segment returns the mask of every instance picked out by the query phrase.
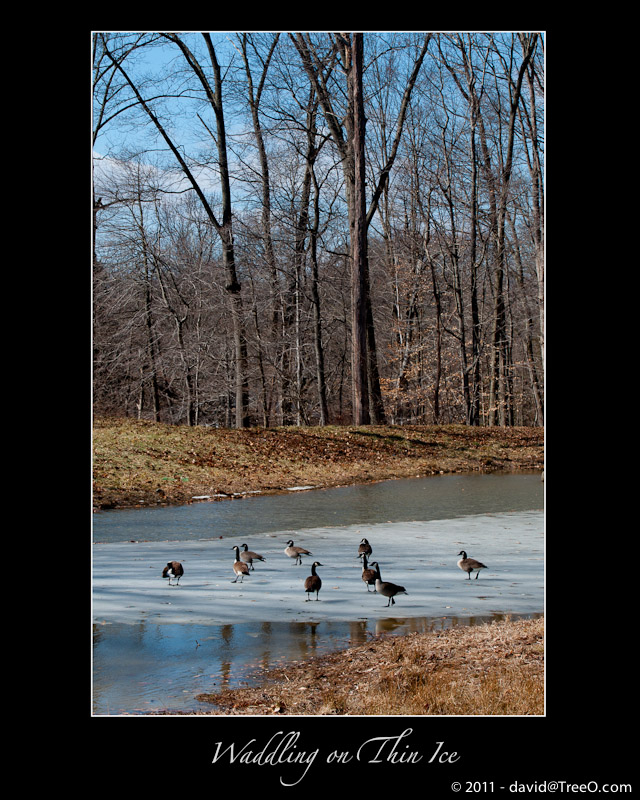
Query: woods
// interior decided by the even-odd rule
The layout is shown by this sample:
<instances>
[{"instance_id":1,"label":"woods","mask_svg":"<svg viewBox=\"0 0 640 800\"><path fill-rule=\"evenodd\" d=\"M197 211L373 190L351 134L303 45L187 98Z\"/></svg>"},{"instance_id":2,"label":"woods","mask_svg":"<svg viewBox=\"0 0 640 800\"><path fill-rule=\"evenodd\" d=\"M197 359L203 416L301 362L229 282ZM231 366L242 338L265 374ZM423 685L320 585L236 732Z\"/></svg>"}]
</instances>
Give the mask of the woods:
<instances>
[{"instance_id":1,"label":"woods","mask_svg":"<svg viewBox=\"0 0 640 800\"><path fill-rule=\"evenodd\" d=\"M462 423L473 426L543 426L544 416L544 36L538 33L98 32L93 34L93 302L94 410L99 414L214 427Z\"/></svg>"}]
</instances>

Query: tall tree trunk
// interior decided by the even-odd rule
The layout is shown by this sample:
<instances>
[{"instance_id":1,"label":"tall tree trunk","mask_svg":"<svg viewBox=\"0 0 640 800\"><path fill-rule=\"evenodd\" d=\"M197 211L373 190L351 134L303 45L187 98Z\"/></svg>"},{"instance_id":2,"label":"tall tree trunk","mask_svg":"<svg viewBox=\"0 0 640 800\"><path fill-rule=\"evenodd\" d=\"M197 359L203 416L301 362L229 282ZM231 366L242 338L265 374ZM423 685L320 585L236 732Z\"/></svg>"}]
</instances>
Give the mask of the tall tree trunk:
<instances>
[{"instance_id":1,"label":"tall tree trunk","mask_svg":"<svg viewBox=\"0 0 640 800\"><path fill-rule=\"evenodd\" d=\"M262 200L261 215L262 239L264 256L270 281L271 303L271 336L275 347L280 340L282 344L282 367L278 389L280 397L278 403L282 415L281 424L288 424L286 408L290 404L288 387L290 382L288 355L287 329L291 323L287 309L279 308L280 296L278 274L272 231L271 186L269 163L259 111L262 96L268 71L280 34L276 33L264 62L257 86L254 83L248 53L248 34L242 32L239 36L247 81L247 94L252 120L254 134L260 162ZM285 329L279 335L279 322L281 318Z\"/></svg>"},{"instance_id":2,"label":"tall tree trunk","mask_svg":"<svg viewBox=\"0 0 640 800\"><path fill-rule=\"evenodd\" d=\"M442 376L442 310L441 293L439 288L435 271L435 265L432 259L429 260L431 271L433 296L436 312L436 329L435 333L436 355L435 372L433 382L433 418L434 424L440 423L440 387Z\"/></svg>"},{"instance_id":3,"label":"tall tree trunk","mask_svg":"<svg viewBox=\"0 0 640 800\"><path fill-rule=\"evenodd\" d=\"M539 343L541 355L541 369L544 370L545 357L544 330L544 196L543 173L538 138L535 87L535 80L536 76L533 61L528 66L526 74L529 88L529 112L525 108L522 114L529 128L531 143L531 157L529 161L529 169L532 182L531 198L533 217L532 231L535 245L535 259L538 294L539 332ZM527 45L526 34L518 34L524 49ZM538 424L543 425L543 415Z\"/></svg>"},{"instance_id":4,"label":"tall tree trunk","mask_svg":"<svg viewBox=\"0 0 640 800\"><path fill-rule=\"evenodd\" d=\"M320 426L329 425L329 417L325 373L324 351L322 340L322 320L318 282L318 266L317 251L319 208L318 188L316 183L316 193L314 201L314 224L310 232L310 253L312 274L311 281L311 287L313 311L314 348L316 360L316 382L318 394L320 417Z\"/></svg>"},{"instance_id":5,"label":"tall tree trunk","mask_svg":"<svg viewBox=\"0 0 640 800\"><path fill-rule=\"evenodd\" d=\"M353 147L356 137L353 129L355 124L354 67L355 50L360 50L360 95L362 86L362 57L363 37L361 33L336 33L336 49L343 53L343 66L347 76L349 102L345 122L346 134L334 109L331 98L326 88L324 69L308 37L295 33L290 35L301 57L304 68L316 92L324 113L327 126L342 159L350 224L352 266L361 272L353 277L352 290L357 292L357 302L364 306L353 310L352 325L365 325L364 342L360 329L355 330L354 356L357 361L352 378L354 385L353 393L358 408L353 410L353 418L364 419L373 416L374 422L385 422L377 359L374 324L371 303L368 264L366 257L358 267L354 259L354 236L362 236L362 231L354 232L355 206L365 204L364 254L366 254L366 231L376 211L381 193L386 185L398 150L405 116L413 87L425 56L432 33L427 33L404 92L396 128L396 134L387 162L382 169L367 213L363 182L361 188L362 196L355 197L355 165ZM364 137L363 101L361 95L358 101L362 106L362 118L358 123ZM361 373L363 359L367 368L366 380ZM367 411L363 410L363 399L367 399ZM358 247L361 253L363 245L361 237ZM363 180L365 166L361 166Z\"/></svg>"},{"instance_id":6,"label":"tall tree trunk","mask_svg":"<svg viewBox=\"0 0 640 800\"><path fill-rule=\"evenodd\" d=\"M147 351L151 376L151 394L152 408L154 421L160 422L160 412L159 393L157 371L157 362L154 330L153 325L151 298L150 277L147 269L145 269L145 322L147 333Z\"/></svg>"},{"instance_id":7,"label":"tall tree trunk","mask_svg":"<svg viewBox=\"0 0 640 800\"><path fill-rule=\"evenodd\" d=\"M311 266L311 294L313 314L313 336L316 367L316 382L321 426L329 425L329 419L325 375L324 352L322 340L322 320L319 290L319 281L317 249L320 221L320 188L317 181L314 167L319 148L316 147L316 120L318 103L315 93L312 88L307 111L307 141L306 168L314 189L313 212L312 218L308 213L305 221L309 231L309 250Z\"/></svg>"},{"instance_id":8,"label":"tall tree trunk","mask_svg":"<svg viewBox=\"0 0 640 800\"><path fill-rule=\"evenodd\" d=\"M515 121L520 98L523 79L536 45L537 34L531 34L523 43L523 57L515 84L509 74L509 88L510 98L507 131L506 157L503 163L497 217L497 225L496 254L494 280L494 307L490 375L490 396L489 425L507 425L507 387L508 347L504 287L504 279L506 267L506 216L513 157Z\"/></svg>"},{"instance_id":9,"label":"tall tree trunk","mask_svg":"<svg viewBox=\"0 0 640 800\"><path fill-rule=\"evenodd\" d=\"M370 424L367 351L368 313L370 306L367 302L367 241L364 144L365 140L365 122L362 89L363 47L363 33L353 33L351 45L351 92L353 115L352 142L354 165L353 207L351 245L352 351L353 420L355 425L365 425Z\"/></svg>"},{"instance_id":10,"label":"tall tree trunk","mask_svg":"<svg viewBox=\"0 0 640 800\"><path fill-rule=\"evenodd\" d=\"M218 159L222 189L222 222L219 229L223 247L223 264L227 278L227 290L231 299L235 356L235 428L241 428L249 426L248 405L247 347L244 325L244 314L241 287L237 277L235 261L232 222L232 206L226 140L226 130L222 99L222 82L220 68L212 41L209 33L203 33L213 69L215 93L209 98L214 110L216 122ZM199 77L205 77L197 64L191 64ZM208 81L203 86L210 92Z\"/></svg>"},{"instance_id":11,"label":"tall tree trunk","mask_svg":"<svg viewBox=\"0 0 640 800\"><path fill-rule=\"evenodd\" d=\"M485 170L488 181L490 201L490 227L495 231L497 217L494 185L491 177L490 160L480 110L480 101L483 91L482 85L479 96L476 86L477 73L472 64L472 47L470 39L467 48L461 35L457 34L455 39L463 60L466 80L466 89L461 82L456 70L451 67L444 57L444 63L468 104L470 123L470 185L471 189L470 206L470 273L471 277L470 296L471 318L471 359L467 369L470 376L469 385L469 401L467 409L467 425L480 425L480 399L481 381L480 358L481 326L478 303L478 265L477 252L478 230L478 162L476 129L480 126L481 139L485 161ZM486 50L485 59L489 56Z\"/></svg>"},{"instance_id":12,"label":"tall tree trunk","mask_svg":"<svg viewBox=\"0 0 640 800\"><path fill-rule=\"evenodd\" d=\"M478 190L476 140L477 100L475 94L472 98L470 139L471 161L471 170L470 235L471 295L470 300L471 310L472 340L470 395L470 406L467 424L478 427L480 420L480 391L481 385L480 362L480 322L478 302L477 228Z\"/></svg>"},{"instance_id":13,"label":"tall tree trunk","mask_svg":"<svg viewBox=\"0 0 640 800\"><path fill-rule=\"evenodd\" d=\"M520 291L524 310L525 328L523 333L527 367L530 379L531 391L533 396L535 411L535 424L542 427L544 418L543 398L538 373L534 351L533 320L526 291L524 273L524 266L522 261L520 244L517 229L513 215L509 214L508 219L510 228L514 243L514 257L517 268L517 284Z\"/></svg>"},{"instance_id":14,"label":"tall tree trunk","mask_svg":"<svg viewBox=\"0 0 640 800\"><path fill-rule=\"evenodd\" d=\"M139 194L137 201L139 216L138 228L140 237L144 270L145 322L147 337L147 353L150 371L151 397L153 415L154 421L160 421L159 390L158 386L156 349L152 309L152 300L150 266L151 257L149 252L144 222L144 213L143 206ZM143 397L141 392L140 404L142 408Z\"/></svg>"},{"instance_id":15,"label":"tall tree trunk","mask_svg":"<svg viewBox=\"0 0 640 800\"><path fill-rule=\"evenodd\" d=\"M269 397L266 374L264 364L264 347L259 324L257 303L255 287L251 278L252 293L252 315L254 323L254 329L257 345L258 352L257 357L261 391L262 421L263 428L269 426L271 403Z\"/></svg>"}]
</instances>

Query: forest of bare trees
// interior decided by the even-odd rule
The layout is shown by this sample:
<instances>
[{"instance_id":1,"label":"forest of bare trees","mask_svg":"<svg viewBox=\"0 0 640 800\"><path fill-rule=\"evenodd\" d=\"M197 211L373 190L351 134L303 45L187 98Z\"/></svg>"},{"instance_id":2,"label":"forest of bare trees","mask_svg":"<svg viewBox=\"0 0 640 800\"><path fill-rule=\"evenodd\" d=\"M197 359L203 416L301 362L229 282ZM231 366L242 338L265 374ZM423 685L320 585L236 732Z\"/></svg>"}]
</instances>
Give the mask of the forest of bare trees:
<instances>
[{"instance_id":1,"label":"forest of bare trees","mask_svg":"<svg viewBox=\"0 0 640 800\"><path fill-rule=\"evenodd\" d=\"M182 424L230 427L385 423L392 424L544 425L544 35L540 33L98 32L93 34L93 370L94 412Z\"/></svg>"}]
</instances>

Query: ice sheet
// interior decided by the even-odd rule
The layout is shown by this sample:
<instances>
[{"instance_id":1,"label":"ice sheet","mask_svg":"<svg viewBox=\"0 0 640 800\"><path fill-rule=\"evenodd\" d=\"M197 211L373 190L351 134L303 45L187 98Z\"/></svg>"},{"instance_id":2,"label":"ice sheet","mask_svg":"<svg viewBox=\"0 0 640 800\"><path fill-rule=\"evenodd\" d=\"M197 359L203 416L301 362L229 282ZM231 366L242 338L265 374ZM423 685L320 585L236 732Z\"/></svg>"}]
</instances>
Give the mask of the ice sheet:
<instances>
[{"instance_id":1,"label":"ice sheet","mask_svg":"<svg viewBox=\"0 0 640 800\"><path fill-rule=\"evenodd\" d=\"M544 611L544 516L540 511L476 515L444 520L307 528L298 535L294 530L189 542L127 542L93 545L93 615L95 623L152 621L158 623L234 624L246 621L281 621L356 620L365 618L487 615L497 613L532 613ZM396 604L387 609L387 599L367 589L361 579L361 561L357 558L358 544L366 536L373 548L372 560L379 562L382 578L404 586L409 594L396 596ZM233 546L244 544L265 557L242 582L233 583ZM323 564L317 570L323 582L319 601L308 601L303 585L314 559ZM488 565L478 579L470 579L456 566L460 550ZM185 572L178 586L171 586L160 575L168 560L182 561ZM289 539L313 552L298 566L283 553Z\"/></svg>"}]
</instances>

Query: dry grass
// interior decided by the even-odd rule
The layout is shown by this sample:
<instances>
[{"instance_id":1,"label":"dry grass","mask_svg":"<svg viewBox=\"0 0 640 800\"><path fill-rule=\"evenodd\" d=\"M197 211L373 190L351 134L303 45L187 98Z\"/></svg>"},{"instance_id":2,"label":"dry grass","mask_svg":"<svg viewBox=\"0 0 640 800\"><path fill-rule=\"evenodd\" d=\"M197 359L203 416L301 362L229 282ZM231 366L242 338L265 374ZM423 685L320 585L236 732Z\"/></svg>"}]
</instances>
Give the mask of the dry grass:
<instances>
[{"instance_id":1,"label":"dry grass","mask_svg":"<svg viewBox=\"0 0 640 800\"><path fill-rule=\"evenodd\" d=\"M494 622L475 626L461 626L430 633L415 633L404 636L382 635L364 645L265 672L261 686L229 690L198 697L216 705L211 714L258 715L271 714L316 715L544 715L544 618L539 619Z\"/></svg>"},{"instance_id":2,"label":"dry grass","mask_svg":"<svg viewBox=\"0 0 640 800\"><path fill-rule=\"evenodd\" d=\"M297 484L329 487L380 480L459 472L492 472L542 468L544 432L542 428L475 428L462 425L432 426L403 426L254 428L243 430L177 426L132 419L95 419L93 433L94 479L94 502L97 507L105 508L190 502L193 496L252 492L275 493Z\"/></svg>"}]
</instances>

